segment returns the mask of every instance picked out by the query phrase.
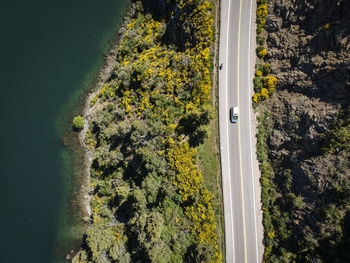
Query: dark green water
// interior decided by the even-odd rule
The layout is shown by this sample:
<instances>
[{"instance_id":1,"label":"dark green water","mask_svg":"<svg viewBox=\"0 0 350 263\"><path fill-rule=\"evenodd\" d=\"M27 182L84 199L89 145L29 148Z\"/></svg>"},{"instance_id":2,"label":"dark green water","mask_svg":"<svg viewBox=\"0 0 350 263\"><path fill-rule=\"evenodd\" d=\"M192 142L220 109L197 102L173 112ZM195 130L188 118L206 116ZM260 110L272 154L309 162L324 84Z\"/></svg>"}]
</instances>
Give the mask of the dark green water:
<instances>
[{"instance_id":1,"label":"dark green water","mask_svg":"<svg viewBox=\"0 0 350 263\"><path fill-rule=\"evenodd\" d=\"M108 40L112 40L122 21L122 15L129 0L62 0L58 1L36 0L0 0L0 111L1 123L0 136L1 140L0 163L0 198L1 202L0 225L0 262L6 263L17 262L35 263L62 262L62 257L73 241L77 239L81 230L68 219L74 216L71 210L67 209L72 185L71 164L72 155L61 143L60 138L67 127L71 112L78 103L83 90L90 87L93 79L103 62L103 54L109 50Z\"/></svg>"}]
</instances>

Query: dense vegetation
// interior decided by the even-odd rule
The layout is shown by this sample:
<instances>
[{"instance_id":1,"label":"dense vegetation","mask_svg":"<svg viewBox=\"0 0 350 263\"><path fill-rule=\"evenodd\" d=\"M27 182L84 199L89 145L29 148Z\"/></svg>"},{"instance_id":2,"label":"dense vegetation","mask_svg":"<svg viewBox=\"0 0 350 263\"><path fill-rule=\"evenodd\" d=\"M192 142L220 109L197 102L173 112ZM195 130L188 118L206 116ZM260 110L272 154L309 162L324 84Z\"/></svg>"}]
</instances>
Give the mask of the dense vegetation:
<instances>
[{"instance_id":1,"label":"dense vegetation","mask_svg":"<svg viewBox=\"0 0 350 263\"><path fill-rule=\"evenodd\" d=\"M350 262L350 135L349 74L342 74L342 65L349 65L350 59L347 47L349 43L349 17L344 15L350 10L349 1L337 1L337 5L330 1L307 1L301 0L294 2L282 1L272 1L258 0L257 23L257 43L262 46L256 49L258 57L265 60L265 64L258 65L254 82L256 90L259 94L254 95L253 100L257 102L268 97L262 95L265 83L261 82L262 76L271 73L271 64L279 81L279 86L272 98L259 104L257 108L258 114L257 153L261 171L262 201L265 251L264 262ZM274 17L268 17L267 9L274 13ZM267 45L271 51L271 56L265 51ZM330 83L338 83L333 89ZM265 26L266 18L271 22ZM263 28L269 28L269 35ZM326 22L332 19L332 23Z\"/></svg>"},{"instance_id":2,"label":"dense vegetation","mask_svg":"<svg viewBox=\"0 0 350 263\"><path fill-rule=\"evenodd\" d=\"M213 116L213 110L210 104L212 62L210 49L213 42L213 3L199 0L150 1L133 3L131 17L127 19L124 33L120 40L113 73L89 104L92 109L89 124L89 128L85 136L85 144L92 156L90 187L91 193L91 223L86 232L81 250L72 261L77 262L222 262L222 255L217 243L216 225L212 205L213 196L204 186L202 173L198 166L197 148L210 134L209 124Z\"/></svg>"},{"instance_id":3,"label":"dense vegetation","mask_svg":"<svg viewBox=\"0 0 350 263\"><path fill-rule=\"evenodd\" d=\"M267 6L268 0L257 0L256 22L257 24L256 37L257 49L256 47L257 62L255 66L256 70L254 80L253 79L255 93L252 98L255 107L257 103L266 99L274 93L277 83L277 78L273 75L271 75L272 71L271 65L268 63L264 63L264 59L267 54L267 50L265 46L266 33L263 29L266 23L266 19L268 15L268 11Z\"/></svg>"}]
</instances>

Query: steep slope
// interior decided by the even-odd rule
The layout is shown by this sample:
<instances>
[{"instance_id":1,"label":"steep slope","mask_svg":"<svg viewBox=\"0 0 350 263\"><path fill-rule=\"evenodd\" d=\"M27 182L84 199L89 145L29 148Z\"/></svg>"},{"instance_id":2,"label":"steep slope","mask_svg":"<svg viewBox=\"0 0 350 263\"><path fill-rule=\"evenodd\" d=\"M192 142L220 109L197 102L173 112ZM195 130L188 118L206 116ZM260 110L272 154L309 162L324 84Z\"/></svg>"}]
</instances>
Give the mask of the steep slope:
<instances>
[{"instance_id":1,"label":"steep slope","mask_svg":"<svg viewBox=\"0 0 350 263\"><path fill-rule=\"evenodd\" d=\"M350 262L350 157L349 153L350 125L349 107L350 99L350 16L350 2L346 0L329 1L325 0L271 0L268 6L269 13L266 23L268 52L265 61L270 64L279 81L275 94L259 106L261 124L259 137L262 144L266 143L269 165L263 165L269 176L262 178L264 190L270 198L264 202L269 216L264 215L266 252L265 259L272 262L344 262Z\"/></svg>"}]
</instances>

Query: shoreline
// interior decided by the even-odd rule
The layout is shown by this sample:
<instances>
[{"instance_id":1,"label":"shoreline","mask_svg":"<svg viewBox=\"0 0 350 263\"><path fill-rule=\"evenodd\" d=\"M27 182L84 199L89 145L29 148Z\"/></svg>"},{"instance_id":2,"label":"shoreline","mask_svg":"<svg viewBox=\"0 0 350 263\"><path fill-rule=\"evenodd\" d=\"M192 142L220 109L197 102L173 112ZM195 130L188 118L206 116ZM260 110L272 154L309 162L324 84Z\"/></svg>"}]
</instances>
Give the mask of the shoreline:
<instances>
[{"instance_id":1,"label":"shoreline","mask_svg":"<svg viewBox=\"0 0 350 263\"><path fill-rule=\"evenodd\" d=\"M89 188L90 186L90 168L92 160L92 151L87 148L84 141L89 126L89 122L92 117L92 113L96 105L90 106L91 101L99 92L108 78L112 75L114 68L115 57L117 54L120 41L125 35L126 28L125 26L131 18L135 10L131 2L126 9L122 24L118 31L116 36L107 55L104 54L105 58L105 62L103 64L103 68L99 72L95 82L90 90L86 95L85 93L84 105L81 113L84 119L84 128L80 131L78 135L80 146L84 153L85 174L84 179L86 179L85 184L82 188L86 188L88 189L83 189L82 193L84 198L83 202L86 212L89 217L91 216L91 212L90 203L91 196Z\"/></svg>"},{"instance_id":2,"label":"shoreline","mask_svg":"<svg viewBox=\"0 0 350 263\"><path fill-rule=\"evenodd\" d=\"M78 209L77 216L82 224L87 225L90 220L90 217L92 213L90 205L91 196L90 189L90 169L93 157L92 155L92 151L87 148L84 141L88 128L88 124L92 117L92 112L95 106L90 106L91 99L92 99L96 96L103 86L104 82L112 75L114 68L113 62L114 63L120 41L125 34L126 28L125 26L130 19L134 12L133 4L130 2L122 13L124 13L121 24L112 39L108 41L109 45L108 51L102 55L104 56L100 71L97 70L96 75L89 86L80 97L81 104L77 107L81 109L75 112L72 109L70 113L72 120L75 115L73 114L80 114L84 119L84 127L80 132L69 131L63 134L61 138L62 144L72 150L74 156L81 151L82 157L83 166L83 171L80 175L80 178L73 178L73 190L69 199L69 203L74 203L78 205ZM73 248L66 254L65 259L69 261L73 259L76 254L81 250L81 243L79 247ZM74 177L75 172L79 165L73 160L72 163L72 173ZM71 120L68 126L71 127ZM76 159L76 155L73 159Z\"/></svg>"}]
</instances>

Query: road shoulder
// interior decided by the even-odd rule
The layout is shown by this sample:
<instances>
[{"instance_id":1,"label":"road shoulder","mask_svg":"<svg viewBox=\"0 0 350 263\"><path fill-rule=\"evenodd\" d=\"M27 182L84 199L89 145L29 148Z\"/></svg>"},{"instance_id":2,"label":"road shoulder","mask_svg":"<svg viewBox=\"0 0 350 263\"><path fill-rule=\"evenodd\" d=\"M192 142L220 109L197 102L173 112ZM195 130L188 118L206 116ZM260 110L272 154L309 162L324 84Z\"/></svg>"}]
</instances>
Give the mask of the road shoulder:
<instances>
[{"instance_id":1,"label":"road shoulder","mask_svg":"<svg viewBox=\"0 0 350 263\"><path fill-rule=\"evenodd\" d=\"M263 222L263 213L261 207L261 194L260 175L259 164L257 159L256 150L257 139L256 138L258 121L257 123L257 114L251 106L251 127L252 149L253 161L252 159L253 171L253 180L255 192L256 218L257 239L258 245L258 256L259 262L262 262L264 250L263 240L263 236L264 230L262 222ZM250 72L251 85L250 86L251 90L251 94L254 94L253 78L255 73L256 55L256 19L255 13L256 7L256 1L252 1L251 33L250 62L251 67Z\"/></svg>"}]
</instances>

